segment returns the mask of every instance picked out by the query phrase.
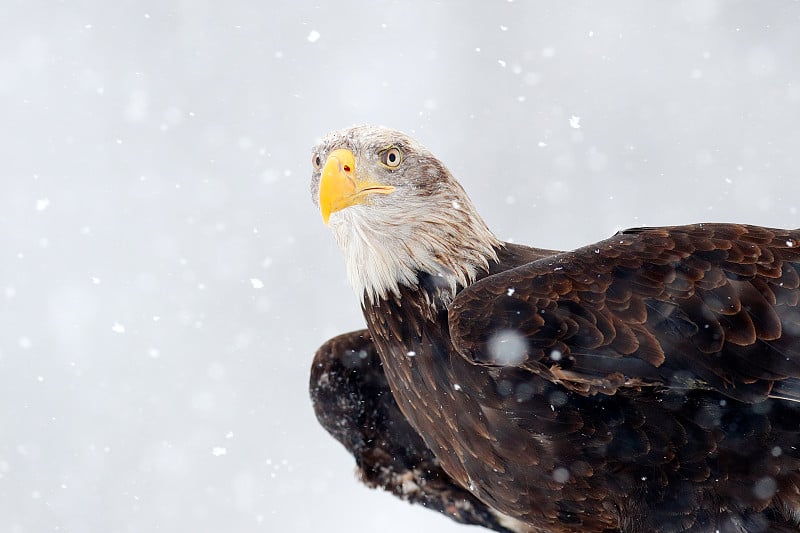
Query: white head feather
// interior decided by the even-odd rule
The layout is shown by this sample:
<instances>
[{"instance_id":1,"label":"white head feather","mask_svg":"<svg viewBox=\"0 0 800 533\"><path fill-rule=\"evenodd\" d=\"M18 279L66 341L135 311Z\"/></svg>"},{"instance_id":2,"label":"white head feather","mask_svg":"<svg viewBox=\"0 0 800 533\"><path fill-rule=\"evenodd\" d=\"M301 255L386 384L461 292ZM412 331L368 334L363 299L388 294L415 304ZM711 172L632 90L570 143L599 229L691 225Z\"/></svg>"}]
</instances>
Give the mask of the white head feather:
<instances>
[{"instance_id":1,"label":"white head feather","mask_svg":"<svg viewBox=\"0 0 800 533\"><path fill-rule=\"evenodd\" d=\"M370 177L394 186L396 191L387 195L375 195L374 201L349 207L331 214L329 224L344 256L350 283L363 304L365 297L374 303L391 295L399 295L401 285L412 287L418 283L418 272L432 275L448 300L459 286L466 286L474 280L479 271L489 269L489 262L497 259L496 250L501 244L488 229L464 191L442 164L420 145L401 133L386 129L366 126L330 133L314 151L322 157L336 148L349 148L356 156L356 166L363 172L372 172ZM390 173L376 164L377 152L389 144L404 146L403 172ZM318 173L312 181L312 195L318 204Z\"/></svg>"}]
</instances>

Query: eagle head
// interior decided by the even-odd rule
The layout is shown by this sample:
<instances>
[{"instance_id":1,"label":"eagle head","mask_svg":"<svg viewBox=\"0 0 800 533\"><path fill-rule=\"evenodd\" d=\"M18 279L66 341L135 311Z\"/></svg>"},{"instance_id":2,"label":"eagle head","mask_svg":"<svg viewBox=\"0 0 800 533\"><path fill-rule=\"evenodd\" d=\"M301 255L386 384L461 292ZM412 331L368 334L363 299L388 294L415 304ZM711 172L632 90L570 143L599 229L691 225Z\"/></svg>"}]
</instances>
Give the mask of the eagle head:
<instances>
[{"instance_id":1,"label":"eagle head","mask_svg":"<svg viewBox=\"0 0 800 533\"><path fill-rule=\"evenodd\" d=\"M376 126L358 126L328 133L312 150L312 199L319 208L324 222L329 225L344 255L350 282L359 297L374 302L391 294L399 295L400 286L415 286L423 273L432 276L444 293L454 294L458 287L471 283L480 269L488 270L489 261L496 260L496 250L501 244L488 229L465 192L444 165L417 141L398 131Z\"/></svg>"}]
</instances>

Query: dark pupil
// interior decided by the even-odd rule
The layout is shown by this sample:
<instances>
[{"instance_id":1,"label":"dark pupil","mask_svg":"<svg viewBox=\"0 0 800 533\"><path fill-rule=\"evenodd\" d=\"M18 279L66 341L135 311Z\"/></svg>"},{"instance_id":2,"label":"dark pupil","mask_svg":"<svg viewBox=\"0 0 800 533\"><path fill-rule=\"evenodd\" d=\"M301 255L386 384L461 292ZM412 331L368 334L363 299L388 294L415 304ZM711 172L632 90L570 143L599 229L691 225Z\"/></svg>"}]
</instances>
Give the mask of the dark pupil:
<instances>
[{"instance_id":1,"label":"dark pupil","mask_svg":"<svg viewBox=\"0 0 800 533\"><path fill-rule=\"evenodd\" d=\"M321 164L321 160L319 156L316 156L315 161L316 166L319 166Z\"/></svg>"},{"instance_id":2,"label":"dark pupil","mask_svg":"<svg viewBox=\"0 0 800 533\"><path fill-rule=\"evenodd\" d=\"M392 153L389 153L388 156L388 160L390 163L394 163L396 159L396 154Z\"/></svg>"}]
</instances>

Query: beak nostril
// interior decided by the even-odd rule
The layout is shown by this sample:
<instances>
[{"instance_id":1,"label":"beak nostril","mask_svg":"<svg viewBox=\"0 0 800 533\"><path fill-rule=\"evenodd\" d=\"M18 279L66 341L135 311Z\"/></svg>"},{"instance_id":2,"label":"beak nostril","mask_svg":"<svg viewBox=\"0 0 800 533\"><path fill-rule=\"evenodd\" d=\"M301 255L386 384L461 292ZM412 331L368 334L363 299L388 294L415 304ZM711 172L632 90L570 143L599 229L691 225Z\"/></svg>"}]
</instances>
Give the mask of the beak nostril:
<instances>
[{"instance_id":1,"label":"beak nostril","mask_svg":"<svg viewBox=\"0 0 800 533\"><path fill-rule=\"evenodd\" d=\"M349 165L345 165L344 164L343 169L346 172L350 172L351 170L350 166Z\"/></svg>"}]
</instances>

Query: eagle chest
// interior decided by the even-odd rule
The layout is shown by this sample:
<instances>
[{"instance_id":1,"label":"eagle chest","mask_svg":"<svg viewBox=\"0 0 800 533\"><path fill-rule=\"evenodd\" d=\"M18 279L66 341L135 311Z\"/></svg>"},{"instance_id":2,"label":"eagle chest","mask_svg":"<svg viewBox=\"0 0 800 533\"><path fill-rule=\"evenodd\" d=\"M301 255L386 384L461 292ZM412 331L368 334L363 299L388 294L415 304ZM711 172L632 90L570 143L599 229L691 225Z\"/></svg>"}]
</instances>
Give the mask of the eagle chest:
<instances>
[{"instance_id":1,"label":"eagle chest","mask_svg":"<svg viewBox=\"0 0 800 533\"><path fill-rule=\"evenodd\" d=\"M530 463L533 457L544 454L544 448L534 452L533 447L549 446L548 442L527 442L518 425L512 424L498 411L492 408L492 398L497 394L498 384L490 371L470 364L455 352L450 342L446 310L432 319L417 308L417 313L412 312L412 299L408 298L395 302L383 302L384 308L365 308L365 315L369 329L376 343L390 388L402 412L435 454L445 471L475 495L500 507L506 507L501 501L511 501L527 510L533 502L522 502L519 498L518 474L510 474L506 458L521 453L526 454L525 463ZM537 485L532 478L525 485ZM515 493L510 499L506 493ZM498 436L506 441L498 442Z\"/></svg>"},{"instance_id":2,"label":"eagle chest","mask_svg":"<svg viewBox=\"0 0 800 533\"><path fill-rule=\"evenodd\" d=\"M449 339L446 311L428 317L406 297L398 301L382 302L380 307L365 308L365 316L370 332L375 340L389 385L402 412L431 448L446 470L466 486L470 481L463 464L487 452L489 447L484 416L478 402L469 395L458 381L459 369L467 364L453 349Z\"/></svg>"}]
</instances>

